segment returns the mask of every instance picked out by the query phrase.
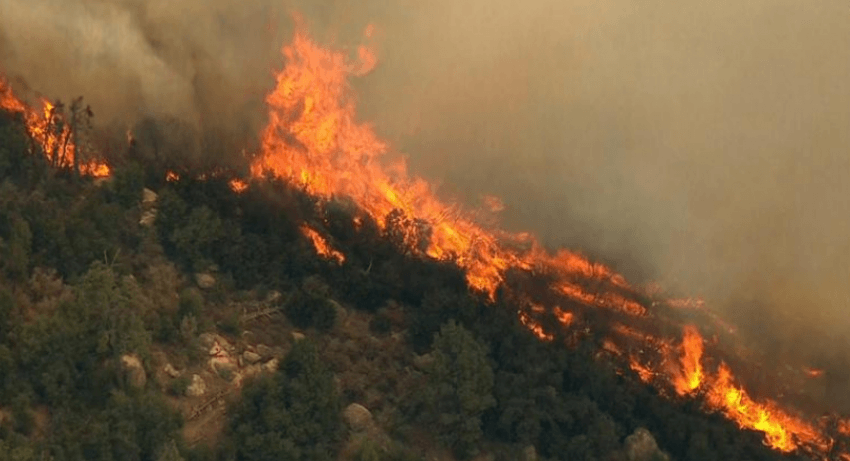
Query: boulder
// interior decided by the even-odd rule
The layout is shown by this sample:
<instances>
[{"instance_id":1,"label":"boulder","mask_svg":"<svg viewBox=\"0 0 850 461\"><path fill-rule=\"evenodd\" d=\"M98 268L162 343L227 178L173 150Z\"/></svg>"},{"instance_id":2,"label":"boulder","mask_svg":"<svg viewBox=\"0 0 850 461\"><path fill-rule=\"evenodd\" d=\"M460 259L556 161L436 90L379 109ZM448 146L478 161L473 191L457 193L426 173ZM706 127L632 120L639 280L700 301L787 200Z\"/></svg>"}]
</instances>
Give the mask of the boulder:
<instances>
[{"instance_id":1,"label":"boulder","mask_svg":"<svg viewBox=\"0 0 850 461\"><path fill-rule=\"evenodd\" d=\"M186 395L190 397L195 397L204 395L206 389L206 385L204 381L197 373L192 376L192 380L186 391Z\"/></svg>"},{"instance_id":2,"label":"boulder","mask_svg":"<svg viewBox=\"0 0 850 461\"><path fill-rule=\"evenodd\" d=\"M262 358L260 354L250 351L245 351L242 356L245 362L249 364L254 364L260 361Z\"/></svg>"},{"instance_id":3,"label":"boulder","mask_svg":"<svg viewBox=\"0 0 850 461\"><path fill-rule=\"evenodd\" d=\"M140 389L144 387L146 383L146 374L143 366L140 360L134 355L123 355L121 358L122 367L128 379L130 386L134 388Z\"/></svg>"},{"instance_id":4,"label":"boulder","mask_svg":"<svg viewBox=\"0 0 850 461\"><path fill-rule=\"evenodd\" d=\"M421 371L427 371L434 364L434 360L433 356L429 353L421 355L416 355L413 360L414 366Z\"/></svg>"},{"instance_id":5,"label":"boulder","mask_svg":"<svg viewBox=\"0 0 850 461\"><path fill-rule=\"evenodd\" d=\"M199 343L203 348L208 349L212 347L215 343L216 339L216 335L209 333L204 333L199 336Z\"/></svg>"},{"instance_id":6,"label":"boulder","mask_svg":"<svg viewBox=\"0 0 850 461\"><path fill-rule=\"evenodd\" d=\"M231 360L223 359L212 359L210 364L212 369L219 376L227 380L232 379L238 368L236 363Z\"/></svg>"},{"instance_id":7,"label":"boulder","mask_svg":"<svg viewBox=\"0 0 850 461\"><path fill-rule=\"evenodd\" d=\"M147 210L143 212L139 222L140 226L150 227L154 224L157 214L157 209L150 209L152 210Z\"/></svg>"},{"instance_id":8,"label":"boulder","mask_svg":"<svg viewBox=\"0 0 850 461\"><path fill-rule=\"evenodd\" d=\"M236 353L236 348L226 339L220 335L216 335L215 340L220 346L223 350L230 354Z\"/></svg>"},{"instance_id":9,"label":"boulder","mask_svg":"<svg viewBox=\"0 0 850 461\"><path fill-rule=\"evenodd\" d=\"M142 192L142 205L151 205L156 202L158 197L156 193L151 190L145 187Z\"/></svg>"},{"instance_id":10,"label":"boulder","mask_svg":"<svg viewBox=\"0 0 850 461\"><path fill-rule=\"evenodd\" d=\"M195 281L199 287L206 290L210 289L214 287L216 283L216 279L212 274L208 273L195 273Z\"/></svg>"},{"instance_id":11,"label":"boulder","mask_svg":"<svg viewBox=\"0 0 850 461\"><path fill-rule=\"evenodd\" d=\"M265 302L270 304L275 303L281 300L282 296L282 295L279 291L273 290L268 292Z\"/></svg>"},{"instance_id":12,"label":"boulder","mask_svg":"<svg viewBox=\"0 0 850 461\"><path fill-rule=\"evenodd\" d=\"M306 337L305 336L303 333L299 332L295 331L297 332L292 332L292 337L295 342L302 340Z\"/></svg>"},{"instance_id":13,"label":"boulder","mask_svg":"<svg viewBox=\"0 0 850 461\"><path fill-rule=\"evenodd\" d=\"M660 459L665 460L670 458L660 450L653 436L647 429L640 427L635 430L634 433L626 437L624 444L627 457L629 461L651 461Z\"/></svg>"},{"instance_id":14,"label":"boulder","mask_svg":"<svg viewBox=\"0 0 850 461\"><path fill-rule=\"evenodd\" d=\"M166 364L163 369L163 370L166 374L172 378L176 378L180 376L180 372L173 367L170 363L166 363Z\"/></svg>"},{"instance_id":15,"label":"boulder","mask_svg":"<svg viewBox=\"0 0 850 461\"><path fill-rule=\"evenodd\" d=\"M272 348L263 344L256 345L256 353L263 359L269 359L274 356Z\"/></svg>"},{"instance_id":16,"label":"boulder","mask_svg":"<svg viewBox=\"0 0 850 461\"><path fill-rule=\"evenodd\" d=\"M357 432L364 431L370 427L372 423L372 413L365 407L356 403L352 403L343 411L343 417L351 429Z\"/></svg>"},{"instance_id":17,"label":"boulder","mask_svg":"<svg viewBox=\"0 0 850 461\"><path fill-rule=\"evenodd\" d=\"M276 371L277 371L279 364L279 360L276 358L269 361L262 365L262 367L263 371L272 373Z\"/></svg>"}]
</instances>

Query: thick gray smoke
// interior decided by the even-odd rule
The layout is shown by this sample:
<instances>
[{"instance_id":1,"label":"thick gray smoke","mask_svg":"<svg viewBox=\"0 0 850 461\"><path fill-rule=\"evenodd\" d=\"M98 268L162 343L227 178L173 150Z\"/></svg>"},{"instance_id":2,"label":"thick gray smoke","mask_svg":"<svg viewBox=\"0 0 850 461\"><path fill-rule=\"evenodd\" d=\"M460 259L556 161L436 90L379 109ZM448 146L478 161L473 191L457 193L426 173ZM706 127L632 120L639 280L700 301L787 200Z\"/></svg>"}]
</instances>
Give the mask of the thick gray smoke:
<instances>
[{"instance_id":1,"label":"thick gray smoke","mask_svg":"<svg viewBox=\"0 0 850 461\"><path fill-rule=\"evenodd\" d=\"M103 121L128 121L143 115L174 117L203 131L249 134L262 122L262 96L272 85L270 69L280 66L279 48L291 32L290 9L302 11L317 37L344 45L358 40L367 22L377 25L380 63L374 73L354 83L360 93L361 115L411 158L414 170L443 184L445 190L472 202L485 192L505 199L504 224L512 229L537 231L547 243L581 249L639 280L657 279L686 293L700 294L770 340L775 353L804 349L820 360L827 350L845 356L850 325L850 105L850 14L846 0L715 0L532 0L521 2L494 0L367 1L107 0L1 0L0 5L0 68L53 98L85 95Z\"/></svg>"},{"instance_id":2,"label":"thick gray smoke","mask_svg":"<svg viewBox=\"0 0 850 461\"><path fill-rule=\"evenodd\" d=\"M536 0L527 2L439 0L372 13L381 33L382 65L360 85L367 118L411 155L415 167L472 201L481 193L493 193L506 199L505 224L516 229L535 229L548 243L576 248L608 261L635 279L654 279L685 293L700 294L769 341L773 355L808 350L816 363L828 351L844 356L848 349L850 298L850 10L845 0L825 0L814 3L789 0L714 1Z\"/></svg>"},{"instance_id":3,"label":"thick gray smoke","mask_svg":"<svg viewBox=\"0 0 850 461\"><path fill-rule=\"evenodd\" d=\"M281 66L280 47L290 32L289 13L285 6L272 1L241 2L226 0L176 2L163 0L5 0L0 3L0 70L12 79L22 81L40 94L67 101L81 94L93 108L100 127L116 127L122 133L142 119L158 120L165 132L175 132L174 136L195 138L193 143L182 143L196 151L188 154L213 156L240 150L261 127L264 96L273 83L272 69Z\"/></svg>"}]
</instances>

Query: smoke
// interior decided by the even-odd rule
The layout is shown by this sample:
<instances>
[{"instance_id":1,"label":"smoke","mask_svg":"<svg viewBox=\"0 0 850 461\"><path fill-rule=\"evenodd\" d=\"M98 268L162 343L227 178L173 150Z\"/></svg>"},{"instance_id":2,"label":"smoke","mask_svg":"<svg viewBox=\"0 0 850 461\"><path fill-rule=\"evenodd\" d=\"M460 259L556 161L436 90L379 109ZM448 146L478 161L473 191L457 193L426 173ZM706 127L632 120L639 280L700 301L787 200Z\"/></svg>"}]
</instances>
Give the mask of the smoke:
<instances>
[{"instance_id":1,"label":"smoke","mask_svg":"<svg viewBox=\"0 0 850 461\"><path fill-rule=\"evenodd\" d=\"M173 2L162 0L7 0L0 3L0 71L49 98L67 101L81 94L94 109L99 127L116 127L121 134L142 120L155 120L169 128L176 126L195 138L193 151L186 155L222 156L246 146L262 125L263 97L273 83L272 69L281 65L280 46L289 34L290 22L287 10L272 1L239 2L227 0Z\"/></svg>"},{"instance_id":2,"label":"smoke","mask_svg":"<svg viewBox=\"0 0 850 461\"><path fill-rule=\"evenodd\" d=\"M850 16L846 1L826 0L816 3L787 0L720 1L532 0L527 2L437 0L366 8L355 19L341 14L344 24L373 21L378 25L381 63L374 73L358 82L363 116L411 157L414 169L441 182L444 190L474 203L484 192L505 198L504 225L517 230L534 230L552 245L566 245L607 261L637 281L656 280L683 293L704 296L712 307L724 309L781 361L784 355L802 354L817 365L833 366L831 355L845 357L848 347L850 292Z\"/></svg>"},{"instance_id":3,"label":"smoke","mask_svg":"<svg viewBox=\"0 0 850 461\"><path fill-rule=\"evenodd\" d=\"M142 117L176 119L213 139L201 143L231 153L262 126L262 98L273 85L271 70L281 66L279 49L292 33L290 11L301 11L317 38L343 46L358 42L367 23L376 24L380 63L373 73L356 81L363 116L410 158L414 170L441 183L444 192L473 203L484 193L504 198L503 223L511 229L536 231L548 244L580 249L640 281L657 280L686 294L699 294L756 333L777 353L804 353L828 366L828 351L845 356L850 304L850 52L850 13L844 0L805 2L786 0L715 1L539 0L511 2L497 0L365 1L328 1L6 0L0 3L0 69L52 98L84 95L102 122L133 125Z\"/></svg>"}]
</instances>

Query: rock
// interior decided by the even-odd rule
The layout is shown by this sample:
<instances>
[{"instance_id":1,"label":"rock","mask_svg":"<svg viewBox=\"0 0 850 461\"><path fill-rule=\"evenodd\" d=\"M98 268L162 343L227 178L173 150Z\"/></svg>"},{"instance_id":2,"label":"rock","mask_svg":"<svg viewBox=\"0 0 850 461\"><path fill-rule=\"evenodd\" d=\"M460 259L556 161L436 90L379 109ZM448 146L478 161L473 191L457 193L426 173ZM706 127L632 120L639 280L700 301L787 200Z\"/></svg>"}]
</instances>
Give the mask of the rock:
<instances>
[{"instance_id":1,"label":"rock","mask_svg":"<svg viewBox=\"0 0 850 461\"><path fill-rule=\"evenodd\" d=\"M199 336L199 343L203 348L208 349L212 347L215 343L216 339L216 335L209 333L204 333Z\"/></svg>"},{"instance_id":2,"label":"rock","mask_svg":"<svg viewBox=\"0 0 850 461\"><path fill-rule=\"evenodd\" d=\"M414 366L421 371L427 371L431 367L434 362L433 356L429 353L421 355L416 355L413 360Z\"/></svg>"},{"instance_id":3,"label":"rock","mask_svg":"<svg viewBox=\"0 0 850 461\"><path fill-rule=\"evenodd\" d=\"M250 364L254 364L260 361L262 358L260 354L250 351L245 351L242 356L246 363Z\"/></svg>"},{"instance_id":4,"label":"rock","mask_svg":"<svg viewBox=\"0 0 850 461\"><path fill-rule=\"evenodd\" d=\"M624 442L627 457L629 461L651 461L661 459L662 461L670 458L659 449L653 436L647 429L640 427L635 430L633 434L629 435Z\"/></svg>"},{"instance_id":5,"label":"rock","mask_svg":"<svg viewBox=\"0 0 850 461\"><path fill-rule=\"evenodd\" d=\"M149 189L145 188L142 194L142 199L141 201L143 205L150 206L156 202L157 198L157 194Z\"/></svg>"},{"instance_id":6,"label":"rock","mask_svg":"<svg viewBox=\"0 0 850 461\"><path fill-rule=\"evenodd\" d=\"M206 389L206 385L204 381L197 373L192 376L192 380L186 391L186 395L190 397L195 397L204 395Z\"/></svg>"},{"instance_id":7,"label":"rock","mask_svg":"<svg viewBox=\"0 0 850 461\"><path fill-rule=\"evenodd\" d=\"M210 364L213 370L216 374L225 379L228 380L232 379L237 370L237 364L230 360L212 359Z\"/></svg>"},{"instance_id":8,"label":"rock","mask_svg":"<svg viewBox=\"0 0 850 461\"><path fill-rule=\"evenodd\" d=\"M344 419L352 429L357 432L364 431L372 425L372 413L365 407L356 403L352 403L344 410L343 415Z\"/></svg>"},{"instance_id":9,"label":"rock","mask_svg":"<svg viewBox=\"0 0 850 461\"><path fill-rule=\"evenodd\" d=\"M270 347L263 344L256 345L256 353L263 359L269 359L273 357L273 349Z\"/></svg>"},{"instance_id":10,"label":"rock","mask_svg":"<svg viewBox=\"0 0 850 461\"><path fill-rule=\"evenodd\" d=\"M151 190L145 187L142 192L142 204L147 205L151 205L156 202L158 197L156 193Z\"/></svg>"},{"instance_id":11,"label":"rock","mask_svg":"<svg viewBox=\"0 0 850 461\"><path fill-rule=\"evenodd\" d=\"M277 371L279 364L279 360L276 358L269 361L262 365L262 370L268 372L272 373L276 371Z\"/></svg>"},{"instance_id":12,"label":"rock","mask_svg":"<svg viewBox=\"0 0 850 461\"><path fill-rule=\"evenodd\" d=\"M282 294L279 291L273 290L267 294L265 302L270 304L273 303L277 302L282 298Z\"/></svg>"},{"instance_id":13,"label":"rock","mask_svg":"<svg viewBox=\"0 0 850 461\"><path fill-rule=\"evenodd\" d=\"M212 288L216 285L216 280L214 276L209 273L196 273L195 278L197 285L201 288L207 290Z\"/></svg>"},{"instance_id":14,"label":"rock","mask_svg":"<svg viewBox=\"0 0 850 461\"><path fill-rule=\"evenodd\" d=\"M127 375L128 381L131 387L139 389L144 387L146 383L146 374L141 362L135 355L123 355L121 358L121 363L124 370Z\"/></svg>"},{"instance_id":15,"label":"rock","mask_svg":"<svg viewBox=\"0 0 850 461\"><path fill-rule=\"evenodd\" d=\"M139 222L141 226L151 227L154 223L156 219L157 213L157 209L152 209L143 212Z\"/></svg>"},{"instance_id":16,"label":"rock","mask_svg":"<svg viewBox=\"0 0 850 461\"><path fill-rule=\"evenodd\" d=\"M164 366L163 370L166 374L172 378L177 378L180 374L180 372L173 367L170 363L168 363Z\"/></svg>"},{"instance_id":17,"label":"rock","mask_svg":"<svg viewBox=\"0 0 850 461\"><path fill-rule=\"evenodd\" d=\"M220 335L216 335L215 340L219 345L222 349L232 355L236 350L234 346L226 339Z\"/></svg>"},{"instance_id":18,"label":"rock","mask_svg":"<svg viewBox=\"0 0 850 461\"><path fill-rule=\"evenodd\" d=\"M292 337L295 342L302 340L306 337L305 336L303 333L299 332L292 332Z\"/></svg>"},{"instance_id":19,"label":"rock","mask_svg":"<svg viewBox=\"0 0 850 461\"><path fill-rule=\"evenodd\" d=\"M533 445L529 445L524 448L523 453L523 461L538 461L538 455L536 451L536 447Z\"/></svg>"}]
</instances>

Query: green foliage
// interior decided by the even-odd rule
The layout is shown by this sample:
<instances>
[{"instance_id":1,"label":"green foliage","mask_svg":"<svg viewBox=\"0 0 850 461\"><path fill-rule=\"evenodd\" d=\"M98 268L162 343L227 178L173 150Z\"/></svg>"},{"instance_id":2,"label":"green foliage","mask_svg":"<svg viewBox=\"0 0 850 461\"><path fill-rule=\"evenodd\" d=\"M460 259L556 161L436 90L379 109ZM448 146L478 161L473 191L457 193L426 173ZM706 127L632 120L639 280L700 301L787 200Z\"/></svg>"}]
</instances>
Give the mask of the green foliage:
<instances>
[{"instance_id":1,"label":"green foliage","mask_svg":"<svg viewBox=\"0 0 850 461\"><path fill-rule=\"evenodd\" d=\"M340 412L340 401L336 392L332 373L323 364L314 345L306 339L296 343L274 376L258 379L246 387L241 400L231 411L230 427L238 460L267 461L287 460L296 461L318 461L335 459L343 428Z\"/></svg>"},{"instance_id":2,"label":"green foliage","mask_svg":"<svg viewBox=\"0 0 850 461\"><path fill-rule=\"evenodd\" d=\"M220 330L225 333L234 336L238 336L241 332L241 328L240 313L235 309L231 309L225 313L222 321L219 325Z\"/></svg>"},{"instance_id":3,"label":"green foliage","mask_svg":"<svg viewBox=\"0 0 850 461\"><path fill-rule=\"evenodd\" d=\"M285 313L292 323L299 328L315 327L321 330L328 330L333 327L336 319L336 310L334 305L329 299L329 288L319 277L311 276L304 280L300 289L296 288L291 295L285 307Z\"/></svg>"},{"instance_id":4,"label":"green foliage","mask_svg":"<svg viewBox=\"0 0 850 461\"><path fill-rule=\"evenodd\" d=\"M179 295L179 299L178 318L182 319L187 316L199 317L203 312L204 302L203 294L196 288L184 288Z\"/></svg>"},{"instance_id":5,"label":"green foliage","mask_svg":"<svg viewBox=\"0 0 850 461\"><path fill-rule=\"evenodd\" d=\"M174 245L175 249L192 263L195 269L200 269L207 265L211 262L209 257L213 252L213 248L224 235L224 231L222 221L214 211L205 205L193 208L185 219L183 226L176 228L169 237L170 242Z\"/></svg>"},{"instance_id":6,"label":"green foliage","mask_svg":"<svg viewBox=\"0 0 850 461\"><path fill-rule=\"evenodd\" d=\"M184 461L184 459L181 455L174 440L172 439L161 446L159 450L157 450L155 461Z\"/></svg>"},{"instance_id":7,"label":"green foliage","mask_svg":"<svg viewBox=\"0 0 850 461\"><path fill-rule=\"evenodd\" d=\"M29 273L30 258L32 242L32 233L28 222L22 217L18 213L14 213L4 219L0 212L0 263L6 274L13 280L21 280L26 278Z\"/></svg>"},{"instance_id":8,"label":"green foliage","mask_svg":"<svg viewBox=\"0 0 850 461\"><path fill-rule=\"evenodd\" d=\"M361 445L354 457L354 461L383 461L382 451L378 444L371 440L365 440Z\"/></svg>"},{"instance_id":9,"label":"green foliage","mask_svg":"<svg viewBox=\"0 0 850 461\"><path fill-rule=\"evenodd\" d=\"M145 173L143 167L137 163L133 162L116 169L113 171L112 178L109 184L109 191L112 199L125 208L129 208L136 205L142 199L142 191L145 185Z\"/></svg>"},{"instance_id":10,"label":"green foliage","mask_svg":"<svg viewBox=\"0 0 850 461\"><path fill-rule=\"evenodd\" d=\"M176 396L184 396L189 386L190 386L191 380L187 375L183 375L174 379L169 383L168 387L168 391L171 395Z\"/></svg>"},{"instance_id":11,"label":"green foliage","mask_svg":"<svg viewBox=\"0 0 850 461\"><path fill-rule=\"evenodd\" d=\"M423 393L424 401L429 409L429 415L436 424L441 440L453 449L461 458L476 454L478 444L483 434L481 427L481 415L496 403L492 393L494 382L494 374L487 357L487 348L482 344L467 330L452 320L442 327L439 333L435 335L432 352L434 360L428 374L428 383Z\"/></svg>"}]
</instances>

